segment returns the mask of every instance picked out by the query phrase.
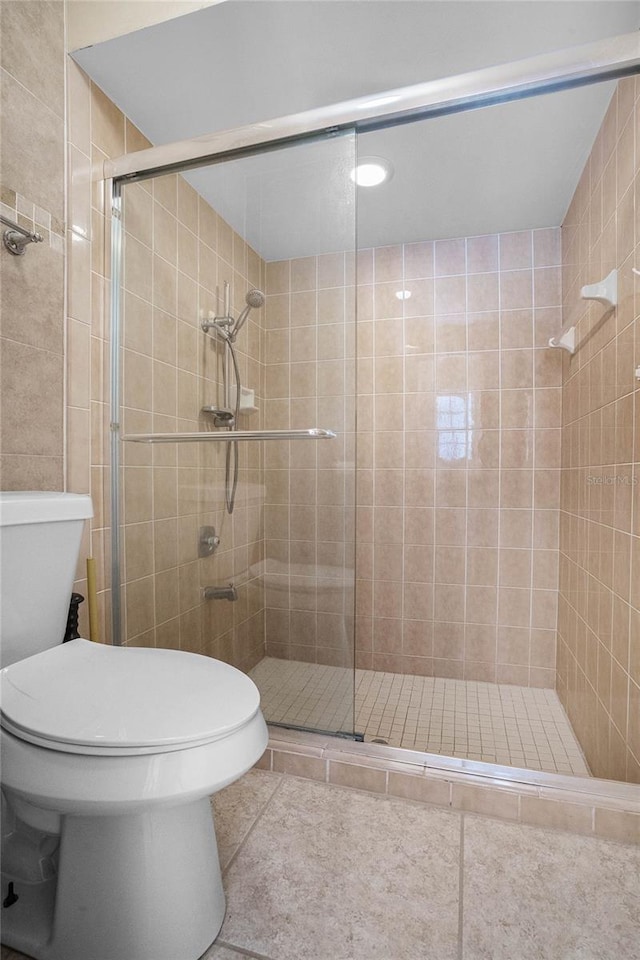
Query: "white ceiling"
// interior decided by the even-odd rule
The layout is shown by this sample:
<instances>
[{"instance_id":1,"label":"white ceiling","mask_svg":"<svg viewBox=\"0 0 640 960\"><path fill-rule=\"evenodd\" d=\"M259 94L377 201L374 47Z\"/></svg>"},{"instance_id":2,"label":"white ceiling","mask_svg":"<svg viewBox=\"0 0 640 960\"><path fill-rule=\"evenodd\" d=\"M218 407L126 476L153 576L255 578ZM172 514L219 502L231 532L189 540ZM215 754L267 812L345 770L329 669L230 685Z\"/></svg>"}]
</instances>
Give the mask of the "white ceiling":
<instances>
[{"instance_id":1,"label":"white ceiling","mask_svg":"<svg viewBox=\"0 0 640 960\"><path fill-rule=\"evenodd\" d=\"M146 0L142 3L129 0L66 0L66 29L67 49L72 50L98 43L187 13L210 5L221 0Z\"/></svg>"},{"instance_id":2,"label":"white ceiling","mask_svg":"<svg viewBox=\"0 0 640 960\"><path fill-rule=\"evenodd\" d=\"M76 52L76 60L155 145L289 114L430 79L455 74L639 29L640 3L611 0L467 0L228 0L224 3ZM385 156L396 170L390 182L372 190L359 189L356 214L355 191L348 177L356 150L353 136L306 145L189 173L190 181L268 261L353 247L356 222L360 247L558 225L563 218L608 103L613 85L603 84L361 135L357 147L359 154Z\"/></svg>"}]
</instances>

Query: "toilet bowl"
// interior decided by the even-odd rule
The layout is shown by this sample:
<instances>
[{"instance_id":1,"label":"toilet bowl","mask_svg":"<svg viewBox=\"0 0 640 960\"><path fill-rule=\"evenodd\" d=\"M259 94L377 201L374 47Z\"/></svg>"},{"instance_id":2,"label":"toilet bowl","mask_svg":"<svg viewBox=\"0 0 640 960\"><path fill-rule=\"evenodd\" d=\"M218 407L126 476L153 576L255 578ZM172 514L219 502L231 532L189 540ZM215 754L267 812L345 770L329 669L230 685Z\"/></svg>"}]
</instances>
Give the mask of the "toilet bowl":
<instances>
[{"instance_id":1,"label":"toilet bowl","mask_svg":"<svg viewBox=\"0 0 640 960\"><path fill-rule=\"evenodd\" d=\"M240 671L216 660L180 651L113 647L78 639L13 664L1 671L0 735L3 760L3 792L18 823L54 842L59 837L58 862L49 854L49 875L39 884L20 880L20 859L12 856L10 837L5 845L18 901L3 913L4 938L11 946L12 927L25 933L24 919L33 916L19 948L41 960L170 960L199 957L216 937L225 912L209 796L246 772L266 749L267 733L255 684ZM13 839L24 850L19 829ZM56 881L55 901L49 889Z\"/></svg>"},{"instance_id":2,"label":"toilet bowl","mask_svg":"<svg viewBox=\"0 0 640 960\"><path fill-rule=\"evenodd\" d=\"M3 826L2 847L2 942L39 960L197 960L217 936L226 910L209 796L241 776L258 760L267 745L267 730L254 683L230 665L202 656L175 650L117 647L77 639L64 644L49 642L49 627L38 624L35 639L18 612L30 613L11 593L11 631L1 637L9 663L0 671ZM0 495L3 591L10 580L15 503ZM77 502L43 504L44 495L24 494L32 500L25 508L35 527L45 528L53 513L80 511ZM42 544L46 530L30 529L31 544ZM38 573L42 577L58 573L49 560ZM52 524L69 536L69 519ZM71 556L67 580L72 577L76 557ZM20 658L19 649L40 650ZM59 636L61 624L55 623L50 634ZM68 598L72 583L62 584Z\"/></svg>"}]
</instances>

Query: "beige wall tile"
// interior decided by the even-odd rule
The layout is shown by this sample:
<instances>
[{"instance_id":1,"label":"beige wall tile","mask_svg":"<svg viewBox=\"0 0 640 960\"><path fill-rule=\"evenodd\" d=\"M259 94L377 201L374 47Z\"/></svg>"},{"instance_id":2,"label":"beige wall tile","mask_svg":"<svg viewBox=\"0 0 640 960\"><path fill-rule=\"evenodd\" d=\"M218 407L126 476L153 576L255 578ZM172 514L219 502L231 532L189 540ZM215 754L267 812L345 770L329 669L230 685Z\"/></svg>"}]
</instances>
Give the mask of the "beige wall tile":
<instances>
[{"instance_id":1,"label":"beige wall tile","mask_svg":"<svg viewBox=\"0 0 640 960\"><path fill-rule=\"evenodd\" d=\"M66 473L67 487L71 492L82 493L91 493L90 458L91 441L90 432L90 417L89 410L69 407L67 411L67 446Z\"/></svg>"},{"instance_id":2,"label":"beige wall tile","mask_svg":"<svg viewBox=\"0 0 640 960\"><path fill-rule=\"evenodd\" d=\"M63 457L51 457L14 455L2 454L0 458L0 473L2 489L7 490L54 490L61 489L64 484L64 464Z\"/></svg>"},{"instance_id":3,"label":"beige wall tile","mask_svg":"<svg viewBox=\"0 0 640 960\"><path fill-rule=\"evenodd\" d=\"M407 244L404 249L405 263L405 279L418 278L431 278L434 274L434 243L429 241ZM363 282L367 282L363 276Z\"/></svg>"},{"instance_id":4,"label":"beige wall tile","mask_svg":"<svg viewBox=\"0 0 640 960\"><path fill-rule=\"evenodd\" d=\"M135 637L153 628L154 624L154 582L152 576L131 582L126 585L126 607L127 633L129 637Z\"/></svg>"},{"instance_id":5,"label":"beige wall tile","mask_svg":"<svg viewBox=\"0 0 640 960\"><path fill-rule=\"evenodd\" d=\"M452 788L452 807L459 810L496 817L502 819L517 820L519 813L519 798L517 794L503 790L453 783Z\"/></svg>"},{"instance_id":6,"label":"beige wall tile","mask_svg":"<svg viewBox=\"0 0 640 960\"><path fill-rule=\"evenodd\" d=\"M63 172L65 146L62 113L56 114L26 86L9 73L4 73L1 93L2 101L3 134L0 155L3 185L47 211L62 224L65 218ZM52 63L47 56L45 72L49 72ZM9 19L13 22L22 15L18 12ZM10 9L22 8L21 4L11 5ZM30 54L24 60L25 65L29 64Z\"/></svg>"},{"instance_id":7,"label":"beige wall tile","mask_svg":"<svg viewBox=\"0 0 640 960\"><path fill-rule=\"evenodd\" d=\"M533 241L532 233L528 231L510 233L500 235L500 267L502 271L508 271L519 270L530 267L532 263Z\"/></svg>"},{"instance_id":8,"label":"beige wall tile","mask_svg":"<svg viewBox=\"0 0 640 960\"><path fill-rule=\"evenodd\" d=\"M415 776L389 771L388 778L388 793L394 796L416 801L436 804L440 806L448 806L450 802L450 795L451 785L448 781L432 779L424 776Z\"/></svg>"},{"instance_id":9,"label":"beige wall tile","mask_svg":"<svg viewBox=\"0 0 640 960\"><path fill-rule=\"evenodd\" d=\"M273 754L273 771L280 773L285 773L306 779L325 781L327 762L319 758L303 756L302 755L275 750Z\"/></svg>"},{"instance_id":10,"label":"beige wall tile","mask_svg":"<svg viewBox=\"0 0 640 960\"><path fill-rule=\"evenodd\" d=\"M585 805L560 802L539 798L522 796L520 803L520 817L522 822L545 827L552 827L587 834L591 833L592 825L592 807Z\"/></svg>"},{"instance_id":11,"label":"beige wall tile","mask_svg":"<svg viewBox=\"0 0 640 960\"><path fill-rule=\"evenodd\" d=\"M458 239L436 241L434 245L435 261L435 277L443 277L453 275L460 275L466 273L466 247L464 238Z\"/></svg>"},{"instance_id":12,"label":"beige wall tile","mask_svg":"<svg viewBox=\"0 0 640 960\"><path fill-rule=\"evenodd\" d=\"M2 443L2 454L16 454L26 456L56 457L61 455L63 438L63 356L9 340L4 340L0 359L3 402ZM33 389L35 383L38 387L37 391Z\"/></svg>"},{"instance_id":13,"label":"beige wall tile","mask_svg":"<svg viewBox=\"0 0 640 960\"><path fill-rule=\"evenodd\" d=\"M145 184L134 184L126 185L123 194L124 226L126 233L134 237L150 248L153 242L153 214L154 206L152 196Z\"/></svg>"},{"instance_id":14,"label":"beige wall tile","mask_svg":"<svg viewBox=\"0 0 640 960\"><path fill-rule=\"evenodd\" d=\"M52 4L37 1L29 4L5 4L3 8L3 21L1 53L3 68L61 118L64 112L64 84L65 54L64 18Z\"/></svg>"},{"instance_id":15,"label":"beige wall tile","mask_svg":"<svg viewBox=\"0 0 640 960\"><path fill-rule=\"evenodd\" d=\"M288 261L272 261L267 264L266 277L266 295L281 294L288 293L290 280L290 266Z\"/></svg>"},{"instance_id":16,"label":"beige wall tile","mask_svg":"<svg viewBox=\"0 0 640 960\"><path fill-rule=\"evenodd\" d=\"M117 157L125 151L125 119L122 113L94 82L91 82L91 140L101 151L109 157Z\"/></svg>"},{"instance_id":17,"label":"beige wall tile","mask_svg":"<svg viewBox=\"0 0 640 960\"><path fill-rule=\"evenodd\" d=\"M69 164L68 173L69 178L68 197L68 215L69 229L88 239L91 239L91 179L92 169L89 157L70 144L68 151Z\"/></svg>"},{"instance_id":18,"label":"beige wall tile","mask_svg":"<svg viewBox=\"0 0 640 960\"><path fill-rule=\"evenodd\" d=\"M385 770L345 763L332 760L329 763L329 782L337 785L356 788L372 792L382 793L386 792L386 782L387 774Z\"/></svg>"},{"instance_id":19,"label":"beige wall tile","mask_svg":"<svg viewBox=\"0 0 640 960\"><path fill-rule=\"evenodd\" d=\"M154 200L165 208L170 213L175 216L177 213L177 197L178 175L174 174L170 174L154 179L153 184L153 190Z\"/></svg>"},{"instance_id":20,"label":"beige wall tile","mask_svg":"<svg viewBox=\"0 0 640 960\"><path fill-rule=\"evenodd\" d=\"M632 520L628 463L638 460L638 438L632 434L632 366L636 361L631 344L633 310L630 299L623 291L618 309L608 315L579 309L579 276L594 282L615 265L621 268L630 250L629 197L624 196L631 177L637 176L638 156L633 153L626 119L616 126L616 109L622 89L628 102L630 87L623 81L617 89L586 168L591 177L589 190L578 190L563 228L563 309L579 317L578 338L581 344L571 362L562 364L553 352L536 351L535 370L536 386L557 389L562 374L563 414L563 465L561 482L559 627L557 653L558 690L595 775L635 780L639 745L632 743L636 728L627 721L633 708L635 686L629 677L629 663L638 642L631 631L627 599L640 578L634 577L633 544L627 536ZM541 299L557 297L558 281L554 270L537 270ZM550 389L536 390L536 395L547 395L550 402L539 409L547 424L559 412ZM534 535L553 549L555 536L551 525L544 520ZM538 487L542 506L547 493ZM555 456L548 445L544 456ZM550 623L551 609L544 617Z\"/></svg>"},{"instance_id":21,"label":"beige wall tile","mask_svg":"<svg viewBox=\"0 0 640 960\"><path fill-rule=\"evenodd\" d=\"M61 355L63 351L64 256L44 243L37 247L38 259L8 256L2 258L2 284L0 290L0 329L3 336L14 341Z\"/></svg>"},{"instance_id":22,"label":"beige wall tile","mask_svg":"<svg viewBox=\"0 0 640 960\"><path fill-rule=\"evenodd\" d=\"M608 839L615 840L625 843L636 844L640 843L640 816L629 812L605 809L595 807L594 828L596 835Z\"/></svg>"}]
</instances>

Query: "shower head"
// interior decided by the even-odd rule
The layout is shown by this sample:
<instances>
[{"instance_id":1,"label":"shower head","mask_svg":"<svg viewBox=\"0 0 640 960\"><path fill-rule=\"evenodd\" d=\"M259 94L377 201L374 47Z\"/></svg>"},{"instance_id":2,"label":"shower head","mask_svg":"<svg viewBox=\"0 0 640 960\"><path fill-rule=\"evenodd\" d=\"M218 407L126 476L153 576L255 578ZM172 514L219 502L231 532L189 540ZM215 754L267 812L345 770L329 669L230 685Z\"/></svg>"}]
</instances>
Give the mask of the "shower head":
<instances>
[{"instance_id":1,"label":"shower head","mask_svg":"<svg viewBox=\"0 0 640 960\"><path fill-rule=\"evenodd\" d=\"M265 301L265 296L259 289L251 289L246 296L246 304L251 308L259 308L263 306Z\"/></svg>"},{"instance_id":2,"label":"shower head","mask_svg":"<svg viewBox=\"0 0 640 960\"><path fill-rule=\"evenodd\" d=\"M252 308L259 308L263 306L266 298L263 292L257 289L251 289L246 296L246 306L235 323L231 332L231 335L234 340L236 336L244 324Z\"/></svg>"}]
</instances>

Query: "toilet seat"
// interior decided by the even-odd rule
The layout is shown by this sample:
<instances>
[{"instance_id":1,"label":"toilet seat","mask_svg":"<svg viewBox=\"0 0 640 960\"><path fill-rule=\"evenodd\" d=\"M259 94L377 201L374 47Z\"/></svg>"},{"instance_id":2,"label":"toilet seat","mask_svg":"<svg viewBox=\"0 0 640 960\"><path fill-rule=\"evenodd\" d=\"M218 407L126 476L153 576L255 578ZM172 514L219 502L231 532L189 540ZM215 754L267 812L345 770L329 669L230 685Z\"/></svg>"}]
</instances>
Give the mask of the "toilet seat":
<instances>
[{"instance_id":1,"label":"toilet seat","mask_svg":"<svg viewBox=\"0 0 640 960\"><path fill-rule=\"evenodd\" d=\"M22 740L50 750L87 755L118 756L152 754L183 750L225 738L250 722L259 711L260 695L253 681L231 665L200 655L166 649L114 647L77 639L14 663L0 672L1 694L0 724L5 731Z\"/></svg>"}]
</instances>

